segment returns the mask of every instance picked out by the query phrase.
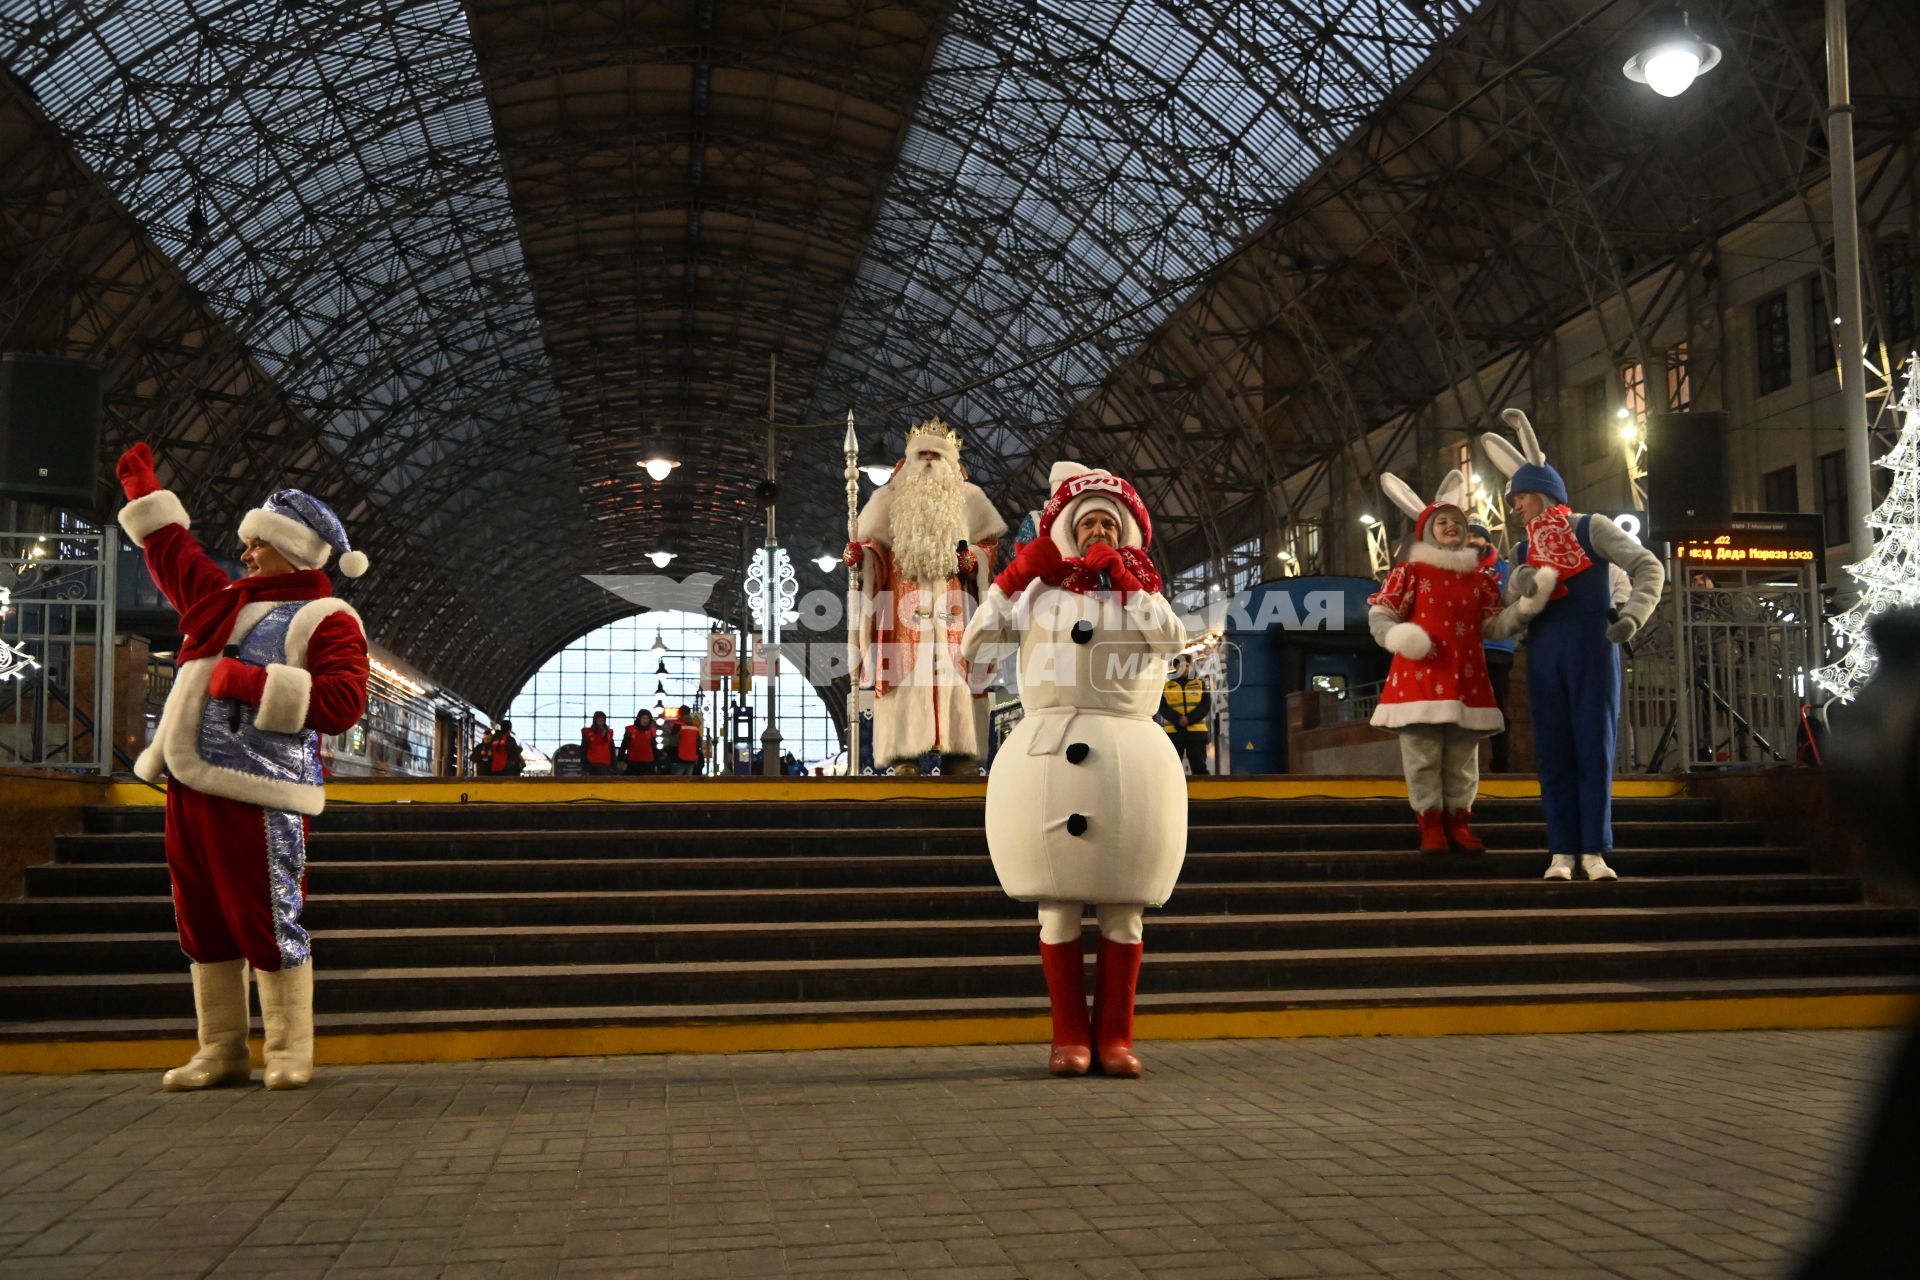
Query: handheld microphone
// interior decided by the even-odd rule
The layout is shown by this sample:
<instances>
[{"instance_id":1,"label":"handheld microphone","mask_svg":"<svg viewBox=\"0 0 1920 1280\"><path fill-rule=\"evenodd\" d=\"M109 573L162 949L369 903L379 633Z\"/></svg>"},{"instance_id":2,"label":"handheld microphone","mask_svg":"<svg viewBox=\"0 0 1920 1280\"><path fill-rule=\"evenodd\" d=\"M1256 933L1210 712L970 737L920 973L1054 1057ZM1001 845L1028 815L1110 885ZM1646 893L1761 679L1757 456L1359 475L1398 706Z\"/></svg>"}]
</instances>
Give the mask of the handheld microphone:
<instances>
[{"instance_id":1,"label":"handheld microphone","mask_svg":"<svg viewBox=\"0 0 1920 1280\"><path fill-rule=\"evenodd\" d=\"M242 703L240 699L229 699L228 725L230 733L238 734L242 720ZM237 660L240 656L240 647L236 644L229 644L223 648L223 657Z\"/></svg>"}]
</instances>

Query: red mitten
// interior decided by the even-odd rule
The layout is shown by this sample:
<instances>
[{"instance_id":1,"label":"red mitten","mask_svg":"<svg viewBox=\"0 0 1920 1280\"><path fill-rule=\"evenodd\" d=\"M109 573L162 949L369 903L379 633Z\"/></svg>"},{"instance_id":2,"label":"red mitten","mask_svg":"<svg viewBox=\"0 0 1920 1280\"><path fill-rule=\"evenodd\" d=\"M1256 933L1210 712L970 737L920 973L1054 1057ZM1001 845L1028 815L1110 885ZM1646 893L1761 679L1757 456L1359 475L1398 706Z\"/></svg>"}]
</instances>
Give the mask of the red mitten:
<instances>
[{"instance_id":1,"label":"red mitten","mask_svg":"<svg viewBox=\"0 0 1920 1280\"><path fill-rule=\"evenodd\" d=\"M137 443L125 451L116 464L116 472L126 498L130 501L146 496L161 489L150 448L144 443Z\"/></svg>"},{"instance_id":2,"label":"red mitten","mask_svg":"<svg viewBox=\"0 0 1920 1280\"><path fill-rule=\"evenodd\" d=\"M1083 562L1088 569L1096 573L1105 573L1113 588L1125 592L1142 591L1142 583L1128 566L1118 550L1105 543L1095 543L1083 558Z\"/></svg>"},{"instance_id":3,"label":"red mitten","mask_svg":"<svg viewBox=\"0 0 1920 1280\"><path fill-rule=\"evenodd\" d=\"M236 699L257 707L263 695L267 678L267 668L246 663L234 658L222 658L212 673L208 689L208 697L215 699Z\"/></svg>"},{"instance_id":4,"label":"red mitten","mask_svg":"<svg viewBox=\"0 0 1920 1280\"><path fill-rule=\"evenodd\" d=\"M850 569L859 569L863 563L865 552L865 543L849 541L843 551L843 562Z\"/></svg>"},{"instance_id":5,"label":"red mitten","mask_svg":"<svg viewBox=\"0 0 1920 1280\"><path fill-rule=\"evenodd\" d=\"M1016 557L995 579L995 584L1007 595L1012 596L1037 578L1043 578L1059 567L1063 560L1062 554L1050 537L1039 537L1023 546Z\"/></svg>"}]
</instances>

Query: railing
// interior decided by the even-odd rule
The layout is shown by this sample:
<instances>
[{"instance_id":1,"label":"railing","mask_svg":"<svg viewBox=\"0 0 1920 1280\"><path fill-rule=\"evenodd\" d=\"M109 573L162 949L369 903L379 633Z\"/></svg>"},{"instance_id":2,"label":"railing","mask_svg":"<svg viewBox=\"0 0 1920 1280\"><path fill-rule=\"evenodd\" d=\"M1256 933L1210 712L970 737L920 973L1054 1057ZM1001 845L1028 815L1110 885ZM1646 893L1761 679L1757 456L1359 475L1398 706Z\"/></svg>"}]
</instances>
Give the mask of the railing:
<instances>
[{"instance_id":1,"label":"railing","mask_svg":"<svg viewBox=\"0 0 1920 1280\"><path fill-rule=\"evenodd\" d=\"M1377 682L1372 684L1350 687L1336 703L1335 721L1340 723L1370 722L1384 687L1384 682Z\"/></svg>"},{"instance_id":2,"label":"railing","mask_svg":"<svg viewBox=\"0 0 1920 1280\"><path fill-rule=\"evenodd\" d=\"M0 533L0 594L5 606L0 621L0 659L10 672L0 704L0 760L15 766L107 772L112 768L114 594L117 533L113 529L59 529Z\"/></svg>"},{"instance_id":3,"label":"railing","mask_svg":"<svg viewBox=\"0 0 1920 1280\"><path fill-rule=\"evenodd\" d=\"M1808 699L1812 669L1817 665L1821 624L1813 565L1761 569L1717 568L1709 573L1675 562L1666 599L1626 655L1625 698L1617 762L1622 769L1649 772L1789 764L1795 759L1801 708Z\"/></svg>"}]
</instances>

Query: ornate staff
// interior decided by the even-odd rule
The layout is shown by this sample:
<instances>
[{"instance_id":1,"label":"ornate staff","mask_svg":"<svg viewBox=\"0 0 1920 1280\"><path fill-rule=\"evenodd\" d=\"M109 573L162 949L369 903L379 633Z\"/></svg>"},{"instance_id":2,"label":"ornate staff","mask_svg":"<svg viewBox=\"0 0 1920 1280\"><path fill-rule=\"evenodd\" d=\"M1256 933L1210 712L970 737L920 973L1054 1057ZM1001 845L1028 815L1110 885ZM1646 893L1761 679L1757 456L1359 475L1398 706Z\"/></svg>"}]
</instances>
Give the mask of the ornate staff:
<instances>
[{"instance_id":1,"label":"ornate staff","mask_svg":"<svg viewBox=\"0 0 1920 1280\"><path fill-rule=\"evenodd\" d=\"M861 632L862 558L848 565L847 637L849 686L848 697L848 777L860 774L860 730L859 707ZM858 445L854 424L854 412L850 409L847 416L847 428L843 443L849 544L858 544Z\"/></svg>"}]
</instances>

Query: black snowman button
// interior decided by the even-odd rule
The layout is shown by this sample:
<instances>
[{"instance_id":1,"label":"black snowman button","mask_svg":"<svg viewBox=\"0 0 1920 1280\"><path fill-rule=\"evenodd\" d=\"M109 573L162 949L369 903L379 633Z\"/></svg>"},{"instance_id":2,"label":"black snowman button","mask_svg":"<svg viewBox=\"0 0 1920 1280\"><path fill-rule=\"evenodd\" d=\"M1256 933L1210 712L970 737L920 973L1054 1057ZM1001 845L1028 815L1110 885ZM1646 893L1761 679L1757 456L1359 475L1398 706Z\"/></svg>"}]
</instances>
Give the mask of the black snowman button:
<instances>
[{"instance_id":1,"label":"black snowman button","mask_svg":"<svg viewBox=\"0 0 1920 1280\"><path fill-rule=\"evenodd\" d=\"M1094 633L1094 625L1089 621L1083 619L1074 623L1070 632L1072 641L1077 644L1084 645L1090 642Z\"/></svg>"},{"instance_id":2,"label":"black snowman button","mask_svg":"<svg viewBox=\"0 0 1920 1280\"><path fill-rule=\"evenodd\" d=\"M1088 827L1088 821L1086 817L1075 812L1068 817L1066 827L1069 834L1076 837L1084 834Z\"/></svg>"},{"instance_id":3,"label":"black snowman button","mask_svg":"<svg viewBox=\"0 0 1920 1280\"><path fill-rule=\"evenodd\" d=\"M1083 742L1076 742L1069 745L1066 752L1066 757L1071 764L1078 765L1085 761L1090 752L1090 746Z\"/></svg>"}]
</instances>

